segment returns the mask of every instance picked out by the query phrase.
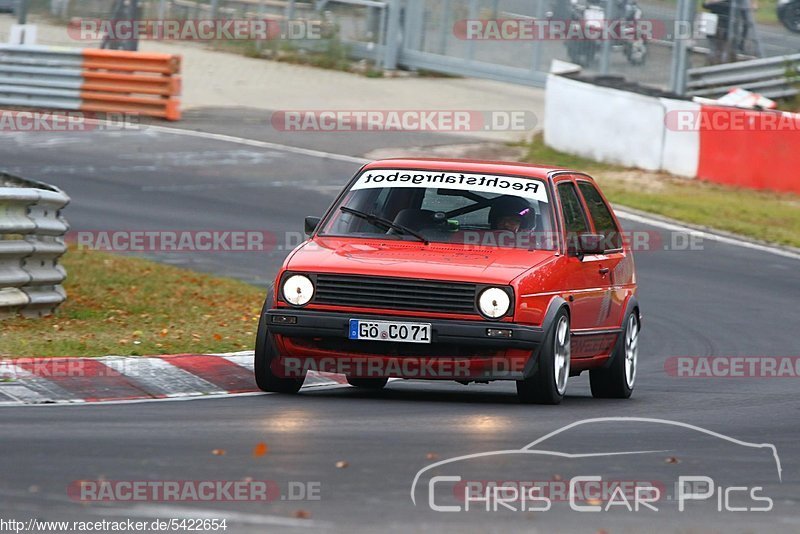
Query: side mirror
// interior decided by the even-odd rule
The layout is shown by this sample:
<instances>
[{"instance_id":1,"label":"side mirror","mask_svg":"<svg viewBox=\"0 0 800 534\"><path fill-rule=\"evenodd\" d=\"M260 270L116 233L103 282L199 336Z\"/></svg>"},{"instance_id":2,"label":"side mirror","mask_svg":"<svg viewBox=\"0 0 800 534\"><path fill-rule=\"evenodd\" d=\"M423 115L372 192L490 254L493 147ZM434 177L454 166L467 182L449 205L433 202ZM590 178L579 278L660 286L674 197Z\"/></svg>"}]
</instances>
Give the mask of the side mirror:
<instances>
[{"instance_id":1,"label":"side mirror","mask_svg":"<svg viewBox=\"0 0 800 534\"><path fill-rule=\"evenodd\" d=\"M601 234L583 233L578 236L579 243L579 252L582 254L600 254L604 253L606 249L605 236Z\"/></svg>"},{"instance_id":2,"label":"side mirror","mask_svg":"<svg viewBox=\"0 0 800 534\"><path fill-rule=\"evenodd\" d=\"M305 234L309 236L314 233L321 220L321 217L306 216L304 223L304 230Z\"/></svg>"}]
</instances>

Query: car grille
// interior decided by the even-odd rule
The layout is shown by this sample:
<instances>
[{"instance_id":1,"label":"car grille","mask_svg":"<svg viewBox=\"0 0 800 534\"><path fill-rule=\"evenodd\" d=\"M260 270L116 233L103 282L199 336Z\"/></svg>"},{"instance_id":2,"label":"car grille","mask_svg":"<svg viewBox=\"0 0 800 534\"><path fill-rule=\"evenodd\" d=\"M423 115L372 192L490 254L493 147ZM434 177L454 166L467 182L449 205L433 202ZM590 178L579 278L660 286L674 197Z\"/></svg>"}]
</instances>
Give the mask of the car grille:
<instances>
[{"instance_id":1,"label":"car grille","mask_svg":"<svg viewBox=\"0 0 800 534\"><path fill-rule=\"evenodd\" d=\"M476 284L431 281L425 280L342 275L317 274L314 301L318 304L370 308L422 311L464 314L470 315L477 314L475 308Z\"/></svg>"}]
</instances>

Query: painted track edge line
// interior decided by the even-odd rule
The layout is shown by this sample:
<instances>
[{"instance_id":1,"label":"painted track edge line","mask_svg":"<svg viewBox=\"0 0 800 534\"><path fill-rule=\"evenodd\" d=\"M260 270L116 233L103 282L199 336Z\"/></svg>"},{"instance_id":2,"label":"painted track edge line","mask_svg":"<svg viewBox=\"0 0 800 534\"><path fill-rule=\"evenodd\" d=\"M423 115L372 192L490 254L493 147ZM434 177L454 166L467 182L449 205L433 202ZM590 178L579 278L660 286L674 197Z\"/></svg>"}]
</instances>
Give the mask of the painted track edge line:
<instances>
[{"instance_id":1,"label":"painted track edge line","mask_svg":"<svg viewBox=\"0 0 800 534\"><path fill-rule=\"evenodd\" d=\"M157 125L148 124L146 125L141 125L140 129L150 129L154 131L227 142L277 150L313 157L328 159L350 163L364 164L370 161L366 159L353 156L297 147L270 142L217 133L183 129Z\"/></svg>"},{"instance_id":2,"label":"painted track edge line","mask_svg":"<svg viewBox=\"0 0 800 534\"><path fill-rule=\"evenodd\" d=\"M160 402L172 402L191 401L209 399L219 399L243 397L275 395L278 393L258 391L253 392L227 393L206 394L159 398L150 398L128 399L101 401L87 401L83 400L47 402L41 403L26 403L22 402L16 403L11 402L5 403L0 403L0 409L14 407L43 407L94 406L117 405L149 403ZM353 387L347 384L337 384L318 384L304 385L300 392L309 390L330 389L336 389L344 387Z\"/></svg>"}]
</instances>

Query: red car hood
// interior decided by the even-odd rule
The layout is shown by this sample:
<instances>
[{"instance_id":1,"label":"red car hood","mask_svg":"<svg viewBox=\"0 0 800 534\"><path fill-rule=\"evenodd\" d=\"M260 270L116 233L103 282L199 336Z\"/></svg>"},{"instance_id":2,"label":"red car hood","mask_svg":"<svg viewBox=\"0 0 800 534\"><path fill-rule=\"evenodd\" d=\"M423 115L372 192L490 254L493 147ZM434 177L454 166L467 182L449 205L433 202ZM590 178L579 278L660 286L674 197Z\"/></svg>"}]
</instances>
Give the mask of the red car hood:
<instances>
[{"instance_id":1,"label":"red car hood","mask_svg":"<svg viewBox=\"0 0 800 534\"><path fill-rule=\"evenodd\" d=\"M412 242L333 238L318 238L303 245L289 260L288 269L294 271L336 273L472 282L477 283L507 284L520 275L554 255L553 251L484 247L432 243L428 245Z\"/></svg>"}]
</instances>

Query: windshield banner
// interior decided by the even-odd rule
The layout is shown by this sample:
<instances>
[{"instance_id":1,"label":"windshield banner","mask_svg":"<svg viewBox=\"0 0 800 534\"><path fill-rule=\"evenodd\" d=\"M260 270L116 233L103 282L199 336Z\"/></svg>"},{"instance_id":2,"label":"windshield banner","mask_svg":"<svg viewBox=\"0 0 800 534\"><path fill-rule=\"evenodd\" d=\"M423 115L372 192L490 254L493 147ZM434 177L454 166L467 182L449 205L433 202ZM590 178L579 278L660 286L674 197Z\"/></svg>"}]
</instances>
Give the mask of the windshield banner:
<instances>
[{"instance_id":1,"label":"windshield banner","mask_svg":"<svg viewBox=\"0 0 800 534\"><path fill-rule=\"evenodd\" d=\"M421 187L491 193L502 195L512 195L544 202L548 201L544 183L536 179L505 176L432 171L378 169L365 171L350 189L354 190L382 188L386 187L401 188L417 188Z\"/></svg>"}]
</instances>

